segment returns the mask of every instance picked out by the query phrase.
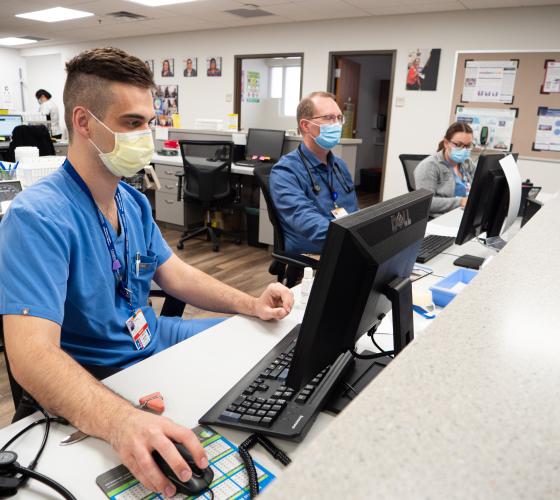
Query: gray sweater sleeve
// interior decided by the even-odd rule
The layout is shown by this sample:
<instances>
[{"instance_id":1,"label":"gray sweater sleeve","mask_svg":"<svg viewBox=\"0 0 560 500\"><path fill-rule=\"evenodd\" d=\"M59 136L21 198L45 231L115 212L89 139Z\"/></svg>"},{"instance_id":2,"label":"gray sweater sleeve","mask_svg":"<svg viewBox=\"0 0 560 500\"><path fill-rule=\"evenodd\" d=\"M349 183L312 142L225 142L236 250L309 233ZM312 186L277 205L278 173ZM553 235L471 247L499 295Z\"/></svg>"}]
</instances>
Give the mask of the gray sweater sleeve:
<instances>
[{"instance_id":1,"label":"gray sweater sleeve","mask_svg":"<svg viewBox=\"0 0 560 500\"><path fill-rule=\"evenodd\" d=\"M451 174L448 180L442 179L437 160L434 156L429 156L422 161L415 169L414 174L416 189L424 188L434 193L430 210L430 215L439 215L459 207L461 202L461 197L454 196L455 184L454 178Z\"/></svg>"}]
</instances>

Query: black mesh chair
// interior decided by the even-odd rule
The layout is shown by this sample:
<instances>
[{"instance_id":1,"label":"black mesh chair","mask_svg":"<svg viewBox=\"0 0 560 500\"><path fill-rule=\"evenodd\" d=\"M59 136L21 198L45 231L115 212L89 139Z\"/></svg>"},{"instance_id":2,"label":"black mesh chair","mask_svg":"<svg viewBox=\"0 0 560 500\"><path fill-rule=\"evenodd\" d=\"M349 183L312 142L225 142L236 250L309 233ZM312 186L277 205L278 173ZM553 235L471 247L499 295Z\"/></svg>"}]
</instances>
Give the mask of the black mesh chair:
<instances>
[{"instance_id":1,"label":"black mesh chair","mask_svg":"<svg viewBox=\"0 0 560 500\"><path fill-rule=\"evenodd\" d=\"M402 164L403 168L408 191L411 192L415 190L414 170L420 162L429 155L400 154L399 158Z\"/></svg>"},{"instance_id":2,"label":"black mesh chair","mask_svg":"<svg viewBox=\"0 0 560 500\"><path fill-rule=\"evenodd\" d=\"M13 162L15 161L15 148L22 146L33 146L38 148L39 152L39 156L50 156L55 155L55 149L48 130L46 126L42 125L20 125L15 127L12 133L12 138L7 151L4 156L6 161Z\"/></svg>"},{"instance_id":3,"label":"black mesh chair","mask_svg":"<svg viewBox=\"0 0 560 500\"><path fill-rule=\"evenodd\" d=\"M34 405L37 405L32 398L18 383L11 372L8 355L5 348L2 316L0 314L0 350L4 351L4 356L15 412L12 419L12 423L17 421L35 412ZM166 294L160 289L150 291L150 297L165 297L160 316L182 316L185 308L185 303ZM108 366L86 365L81 365L96 378L101 380L118 372L123 368Z\"/></svg>"},{"instance_id":4,"label":"black mesh chair","mask_svg":"<svg viewBox=\"0 0 560 500\"><path fill-rule=\"evenodd\" d=\"M233 142L219 141L183 140L179 142L183 162L184 172L178 174L178 201L187 200L200 204L205 212L205 221L202 227L185 231L177 245L177 249L183 249L185 241L200 235L206 234L207 238L212 242L213 251L219 251L219 241L218 237L222 234L233 237L236 244L241 244L240 234L225 231L212 226L212 214L223 207L232 207L235 194L231 179L231 166L233 154Z\"/></svg>"},{"instance_id":5,"label":"black mesh chair","mask_svg":"<svg viewBox=\"0 0 560 500\"><path fill-rule=\"evenodd\" d=\"M289 287L294 286L302 276L304 267L317 268L319 261L301 254L294 254L286 252L283 233L274 203L270 194L269 181L270 174L273 167L271 164L264 166L257 166L254 170L254 175L262 191L267 204L268 215L274 231L274 243L272 257L274 259L269 268L270 273L278 277L278 281Z\"/></svg>"}]
</instances>

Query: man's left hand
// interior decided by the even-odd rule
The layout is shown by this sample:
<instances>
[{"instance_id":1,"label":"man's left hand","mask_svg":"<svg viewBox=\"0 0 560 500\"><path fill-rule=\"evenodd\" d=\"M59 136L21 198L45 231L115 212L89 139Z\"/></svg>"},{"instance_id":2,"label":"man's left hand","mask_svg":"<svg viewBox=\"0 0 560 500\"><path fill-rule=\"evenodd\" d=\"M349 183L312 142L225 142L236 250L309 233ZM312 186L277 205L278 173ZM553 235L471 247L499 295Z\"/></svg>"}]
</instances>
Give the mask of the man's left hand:
<instances>
[{"instance_id":1,"label":"man's left hand","mask_svg":"<svg viewBox=\"0 0 560 500\"><path fill-rule=\"evenodd\" d=\"M264 320L278 319L282 319L290 313L293 306L294 299L291 291L286 287L279 283L274 283L269 285L260 296L255 300L254 315Z\"/></svg>"}]
</instances>

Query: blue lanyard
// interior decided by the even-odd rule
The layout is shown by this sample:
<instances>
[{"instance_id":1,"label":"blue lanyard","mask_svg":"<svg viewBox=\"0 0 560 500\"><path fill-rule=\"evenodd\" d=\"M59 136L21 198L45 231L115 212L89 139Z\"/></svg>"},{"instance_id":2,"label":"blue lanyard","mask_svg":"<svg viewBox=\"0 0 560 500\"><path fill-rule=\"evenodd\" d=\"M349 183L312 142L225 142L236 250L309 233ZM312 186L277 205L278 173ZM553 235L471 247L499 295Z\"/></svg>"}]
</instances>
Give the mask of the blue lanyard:
<instances>
[{"instance_id":1,"label":"blue lanyard","mask_svg":"<svg viewBox=\"0 0 560 500\"><path fill-rule=\"evenodd\" d=\"M128 228L122 198L118 188L115 194L115 199L120 220L124 234L125 244L125 262L124 273L121 274L121 263L118 258L116 250L105 218L97 205L89 188L68 160L67 159L63 165L64 170L69 174L82 190L90 199L96 212L98 219L112 262L112 271L115 277L118 293L128 302L132 311L132 294L128 286L128 259L129 251Z\"/></svg>"}]
</instances>

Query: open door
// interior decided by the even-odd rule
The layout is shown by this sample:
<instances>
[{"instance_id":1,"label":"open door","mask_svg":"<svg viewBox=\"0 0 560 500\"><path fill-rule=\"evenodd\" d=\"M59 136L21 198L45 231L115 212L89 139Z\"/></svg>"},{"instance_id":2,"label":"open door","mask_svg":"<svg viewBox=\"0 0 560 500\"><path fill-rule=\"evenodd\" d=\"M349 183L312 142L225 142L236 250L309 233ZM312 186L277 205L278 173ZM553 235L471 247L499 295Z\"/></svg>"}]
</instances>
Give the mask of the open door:
<instances>
[{"instance_id":1,"label":"open door","mask_svg":"<svg viewBox=\"0 0 560 500\"><path fill-rule=\"evenodd\" d=\"M355 136L360 83L360 71L361 65L345 57L336 57L335 85L335 92L336 100L341 110L346 116L346 123L343 129L343 137L352 138ZM347 103L352 103L348 107L352 110L347 109Z\"/></svg>"}]
</instances>

